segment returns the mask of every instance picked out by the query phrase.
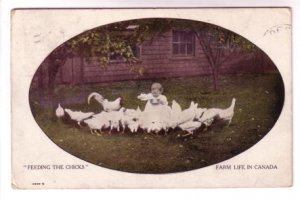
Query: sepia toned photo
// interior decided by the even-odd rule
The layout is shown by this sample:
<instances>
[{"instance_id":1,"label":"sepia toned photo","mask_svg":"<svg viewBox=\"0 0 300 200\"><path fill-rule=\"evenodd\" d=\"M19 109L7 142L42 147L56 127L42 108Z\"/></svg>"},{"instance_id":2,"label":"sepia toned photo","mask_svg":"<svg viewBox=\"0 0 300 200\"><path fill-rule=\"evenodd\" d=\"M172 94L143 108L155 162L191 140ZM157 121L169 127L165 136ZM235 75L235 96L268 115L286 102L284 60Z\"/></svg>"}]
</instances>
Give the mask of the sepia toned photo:
<instances>
[{"instance_id":1,"label":"sepia toned photo","mask_svg":"<svg viewBox=\"0 0 300 200\"><path fill-rule=\"evenodd\" d=\"M288 106L291 102L290 69L290 35L291 28L289 11L284 9L245 9L254 15L277 14L281 22L256 24L264 28L256 30L246 18L243 22L243 9L233 9L232 15L228 9L210 19L217 19L215 23L207 19L204 12L197 17L191 17L197 9L182 10L182 18L180 9L168 9L158 12L145 9L144 15L105 22L117 13L127 15L126 10L103 10L34 10L30 11L15 10L13 14L13 59L21 52L20 60L13 60L13 122L14 188L50 188L163 187L268 187L289 186L291 182L291 112ZM69 27L59 25L61 29L43 28L42 22L54 21L64 14L76 16L77 27L86 21L78 16L90 15L95 16L103 14L104 18L89 28L85 27L66 36ZM269 50L269 41L262 46L241 34L247 32L263 41L284 34L282 42L275 38L284 52L276 55ZM109 176L104 183L100 178L85 186L75 179L56 184L56 178L66 176L82 177ZM225 183L225 176L219 183L211 184L209 180L215 179L222 172L227 178L241 172L244 182L237 178L232 178L233 182ZM228 18L221 20L223 16L240 16L241 20L232 30L221 25L223 20L228 25ZM38 16L42 19L35 25L26 29L20 28L26 18ZM285 136L272 142L270 138L276 138L272 133L277 126L286 128ZM272 180L259 182L262 177L268 180L269 175L279 180L277 185ZM60 33L63 37L58 44L48 39L58 37ZM28 122L33 129L20 129L21 124ZM257 147L262 141L268 142L266 152L261 151L266 147ZM218 9L199 9L208 13L219 13ZM21 114L15 111L18 107L22 110L22 121L17 120ZM271 155L267 153L270 146L277 150ZM185 186L178 180L190 177ZM35 178L22 179L20 185L15 181L31 175ZM19 105L22 95L28 99L23 99L25 106ZM38 50L35 45L39 46L43 52L32 56ZM52 153L45 160L43 157L48 150ZM254 180L243 178L243 172L247 178L254 174ZM250 151L256 151L251 157L245 154ZM34 61L27 60L26 56L31 54ZM28 160L23 156L35 152ZM278 63L275 57L283 59L284 63ZM122 175L130 177L122 183ZM164 179L161 184L154 181L158 179ZM202 178L206 181L201 184L197 180ZM25 67L34 62L30 70ZM236 157L242 160L231 163ZM35 135L35 139L30 140L30 134ZM275 132L284 134L281 128ZM286 174L282 182L278 179ZM33 48L26 50L29 43ZM24 85L16 83L21 79ZM166 185L172 179L175 183ZM23 37L31 38L22 42ZM19 157L22 165L18 167ZM247 21L249 27L243 25ZM254 161L257 157L262 161ZM274 176L268 173L279 174Z\"/></svg>"}]
</instances>

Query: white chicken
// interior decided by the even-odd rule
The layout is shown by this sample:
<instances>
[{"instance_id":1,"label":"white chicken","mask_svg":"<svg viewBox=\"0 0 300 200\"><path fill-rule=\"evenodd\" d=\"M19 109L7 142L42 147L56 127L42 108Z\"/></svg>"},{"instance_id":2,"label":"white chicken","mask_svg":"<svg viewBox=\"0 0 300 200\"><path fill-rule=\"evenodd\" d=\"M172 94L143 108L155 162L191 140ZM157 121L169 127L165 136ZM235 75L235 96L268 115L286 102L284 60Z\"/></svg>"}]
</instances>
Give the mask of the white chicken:
<instances>
[{"instance_id":1,"label":"white chicken","mask_svg":"<svg viewBox=\"0 0 300 200\"><path fill-rule=\"evenodd\" d=\"M201 118L204 113L207 109L208 108L197 108L196 110L196 114L195 119L197 119Z\"/></svg>"},{"instance_id":2,"label":"white chicken","mask_svg":"<svg viewBox=\"0 0 300 200\"><path fill-rule=\"evenodd\" d=\"M116 120L112 120L114 121L110 121L110 129L109 134L111 134L112 130L115 129L119 132L120 130L120 121Z\"/></svg>"},{"instance_id":3,"label":"white chicken","mask_svg":"<svg viewBox=\"0 0 300 200\"><path fill-rule=\"evenodd\" d=\"M122 108L118 111L113 111L109 112L106 114L106 118L109 120L110 124L110 129L109 134L111 134L111 132L113 129L117 129L118 133L120 130L120 124L122 117L123 119L125 108Z\"/></svg>"},{"instance_id":4,"label":"white chicken","mask_svg":"<svg viewBox=\"0 0 300 200\"><path fill-rule=\"evenodd\" d=\"M132 118L131 116L125 115L121 118L121 123L123 131L121 132L124 133L127 126L132 133L138 132L137 131L139 126L139 122L137 118Z\"/></svg>"},{"instance_id":5,"label":"white chicken","mask_svg":"<svg viewBox=\"0 0 300 200\"><path fill-rule=\"evenodd\" d=\"M153 118L152 120L150 119L146 121L144 121L142 127L143 125L143 129L147 131L147 133L151 133L152 132L157 133L162 130L164 130L166 134L167 130L167 124L164 122L160 120L156 119Z\"/></svg>"},{"instance_id":6,"label":"white chicken","mask_svg":"<svg viewBox=\"0 0 300 200\"><path fill-rule=\"evenodd\" d=\"M171 114L171 108L167 105L160 105L159 107L155 107L155 109L148 109L146 112L146 108L141 114L141 116L139 121L140 123L140 127L145 130L149 133L153 131L157 133L158 132L161 130L165 130L165 132L167 132L169 127L170 127L170 123L169 122Z\"/></svg>"},{"instance_id":7,"label":"white chicken","mask_svg":"<svg viewBox=\"0 0 300 200\"><path fill-rule=\"evenodd\" d=\"M127 109L124 111L124 115L129 116L132 118L139 118L142 112L139 107L136 109Z\"/></svg>"},{"instance_id":8,"label":"white chicken","mask_svg":"<svg viewBox=\"0 0 300 200\"><path fill-rule=\"evenodd\" d=\"M128 127L129 129L132 133L136 133L139 127L139 122L137 121L131 120L133 121L129 121L128 123Z\"/></svg>"},{"instance_id":9,"label":"white chicken","mask_svg":"<svg viewBox=\"0 0 300 200\"><path fill-rule=\"evenodd\" d=\"M127 126L129 128L132 133L138 132L137 131L139 127L139 120L142 112L141 111L139 107L136 109L126 109L122 118L121 119L121 123L123 131L122 133L124 133Z\"/></svg>"},{"instance_id":10,"label":"white chicken","mask_svg":"<svg viewBox=\"0 0 300 200\"><path fill-rule=\"evenodd\" d=\"M59 103L58 106L56 110L56 115L59 119L60 118L64 116L64 110Z\"/></svg>"},{"instance_id":11,"label":"white chicken","mask_svg":"<svg viewBox=\"0 0 300 200\"><path fill-rule=\"evenodd\" d=\"M104 113L105 112L102 112L98 114L93 116L92 118L84 120L83 122L87 124L88 128L89 127L92 134L97 133L99 133L96 131L100 131L101 134L103 128L108 128L110 127L110 123L108 119L106 117Z\"/></svg>"},{"instance_id":12,"label":"white chicken","mask_svg":"<svg viewBox=\"0 0 300 200\"><path fill-rule=\"evenodd\" d=\"M129 124L132 120L132 118L131 117L126 115L125 113L124 115L121 119L122 133L124 133L126 128L126 126L127 128Z\"/></svg>"},{"instance_id":13,"label":"white chicken","mask_svg":"<svg viewBox=\"0 0 300 200\"><path fill-rule=\"evenodd\" d=\"M105 128L110 128L109 134L113 129L117 129L117 131L120 131L120 121L121 123L123 118L124 120L124 108L122 108L118 111L107 112L103 111L100 113L93 115L92 118L83 121L88 125L92 134L97 133L99 130L101 134L102 133L102 129Z\"/></svg>"},{"instance_id":14,"label":"white chicken","mask_svg":"<svg viewBox=\"0 0 300 200\"><path fill-rule=\"evenodd\" d=\"M192 135L194 131L200 127L201 127L202 123L198 121L189 121L187 122L186 122L182 124L179 125L179 129L180 127L183 131L187 131L189 133L183 136Z\"/></svg>"},{"instance_id":15,"label":"white chicken","mask_svg":"<svg viewBox=\"0 0 300 200\"><path fill-rule=\"evenodd\" d=\"M155 125L153 126L152 130L156 133L160 132L158 131L163 131L165 135L166 135L169 129L169 124L165 121L160 121Z\"/></svg>"},{"instance_id":16,"label":"white chicken","mask_svg":"<svg viewBox=\"0 0 300 200\"><path fill-rule=\"evenodd\" d=\"M94 97L96 101L98 101L102 106L104 111L109 112L114 111L118 111L122 106L123 102L123 98L121 97L119 97L113 101L109 101L106 99L101 95L99 93L93 92L88 97L88 104L90 104L90 100Z\"/></svg>"},{"instance_id":17,"label":"white chicken","mask_svg":"<svg viewBox=\"0 0 300 200\"><path fill-rule=\"evenodd\" d=\"M169 120L170 126L171 128L175 128L176 127L178 123L178 119L179 119L182 113L182 109L180 105L174 100L172 102L171 111L170 122Z\"/></svg>"},{"instance_id":18,"label":"white chicken","mask_svg":"<svg viewBox=\"0 0 300 200\"><path fill-rule=\"evenodd\" d=\"M236 100L237 99L233 98L230 106L226 109L212 108L205 111L204 111L203 115L199 118L199 121L203 123L207 126L210 126L213 122L215 120L221 120L229 123L226 125L229 126L232 120L234 113L234 109Z\"/></svg>"},{"instance_id":19,"label":"white chicken","mask_svg":"<svg viewBox=\"0 0 300 200\"><path fill-rule=\"evenodd\" d=\"M196 112L198 105L198 103L195 103L192 101L189 108L182 111L178 120L177 121L177 125L179 125L185 123L189 121L193 121L194 120L196 116Z\"/></svg>"},{"instance_id":20,"label":"white chicken","mask_svg":"<svg viewBox=\"0 0 300 200\"><path fill-rule=\"evenodd\" d=\"M86 113L79 111L73 111L69 109L64 109L65 113L64 114L65 116L67 112L68 117L70 117L70 119L76 121L79 126L82 127L81 124L82 121L93 116L95 114L94 112L90 112Z\"/></svg>"}]
</instances>

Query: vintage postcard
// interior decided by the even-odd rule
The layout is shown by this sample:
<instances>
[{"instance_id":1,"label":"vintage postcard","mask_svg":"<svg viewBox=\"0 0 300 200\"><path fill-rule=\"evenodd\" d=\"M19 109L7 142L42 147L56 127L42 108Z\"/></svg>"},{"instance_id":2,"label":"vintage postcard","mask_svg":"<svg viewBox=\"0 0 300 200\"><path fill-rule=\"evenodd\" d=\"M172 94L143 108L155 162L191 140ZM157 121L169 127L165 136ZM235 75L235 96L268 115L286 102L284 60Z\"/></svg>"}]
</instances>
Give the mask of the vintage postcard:
<instances>
[{"instance_id":1,"label":"vintage postcard","mask_svg":"<svg viewBox=\"0 0 300 200\"><path fill-rule=\"evenodd\" d=\"M12 58L11 62L12 100L12 187L19 189L78 188L206 188L229 187L292 187L292 128L291 37L291 10L287 8L197 8L179 9L17 9L12 11Z\"/></svg>"}]
</instances>

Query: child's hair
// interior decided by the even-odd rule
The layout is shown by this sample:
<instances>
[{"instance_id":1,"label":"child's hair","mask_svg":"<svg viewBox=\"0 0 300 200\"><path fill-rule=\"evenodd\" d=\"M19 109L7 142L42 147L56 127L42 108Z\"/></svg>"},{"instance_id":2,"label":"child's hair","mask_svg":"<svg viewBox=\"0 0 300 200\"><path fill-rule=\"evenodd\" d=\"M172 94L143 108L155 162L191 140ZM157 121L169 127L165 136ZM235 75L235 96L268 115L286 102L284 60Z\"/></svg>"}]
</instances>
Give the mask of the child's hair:
<instances>
[{"instance_id":1,"label":"child's hair","mask_svg":"<svg viewBox=\"0 0 300 200\"><path fill-rule=\"evenodd\" d=\"M158 87L162 94L163 91L163 88L161 84L157 82L155 82L151 85L151 89L154 87Z\"/></svg>"}]
</instances>

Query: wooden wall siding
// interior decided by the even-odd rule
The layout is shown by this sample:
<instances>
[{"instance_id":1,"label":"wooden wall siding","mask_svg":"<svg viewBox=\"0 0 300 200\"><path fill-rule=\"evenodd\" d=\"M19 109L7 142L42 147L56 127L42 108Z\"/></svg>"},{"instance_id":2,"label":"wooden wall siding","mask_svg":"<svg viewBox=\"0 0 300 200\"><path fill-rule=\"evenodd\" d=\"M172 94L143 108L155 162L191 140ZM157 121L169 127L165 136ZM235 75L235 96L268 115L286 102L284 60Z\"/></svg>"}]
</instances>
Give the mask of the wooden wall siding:
<instances>
[{"instance_id":1,"label":"wooden wall siding","mask_svg":"<svg viewBox=\"0 0 300 200\"><path fill-rule=\"evenodd\" d=\"M195 40L195 52L194 56L188 57L177 57L172 54L172 31L166 33L161 37L156 38L151 42L144 42L141 47L140 58L140 62L136 66L145 68L144 76L140 77L135 73L130 71L128 65L122 62L113 62L108 65L106 70L104 69L95 62L84 62L83 67L83 83L89 83L104 82L119 81L135 79L146 79L172 77L189 76L206 75L212 73L204 53L196 37ZM240 53L238 53L221 66L221 73L261 72L274 71L274 66L271 60L266 56L261 54L254 56L246 56ZM79 58L73 58L68 60L64 66L60 70L60 72L56 78L56 83L67 83L76 84L80 83L80 62ZM258 60L262 59L264 63Z\"/></svg>"},{"instance_id":2,"label":"wooden wall siding","mask_svg":"<svg viewBox=\"0 0 300 200\"><path fill-rule=\"evenodd\" d=\"M157 38L150 42L146 42L142 45L140 57L141 63L137 64L138 67L143 67L145 70L143 77L139 77L145 79L156 78L171 77L188 76L203 75L210 74L211 70L201 47L197 39L195 37L195 52L194 56L188 57L177 57L172 55L172 33L171 31L162 35L164 36ZM85 81L90 83L95 82L118 81L133 79L138 78L136 74L128 71L128 67L123 63L113 63L108 66L107 70L104 70L95 63L86 63L84 70L84 76Z\"/></svg>"},{"instance_id":3,"label":"wooden wall siding","mask_svg":"<svg viewBox=\"0 0 300 200\"><path fill-rule=\"evenodd\" d=\"M64 67L60 68L60 72L58 77L55 79L60 80L61 83L69 83L76 84L80 83L80 62L79 58L75 58L71 59L68 59L65 64Z\"/></svg>"}]
</instances>

